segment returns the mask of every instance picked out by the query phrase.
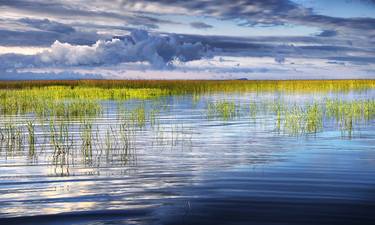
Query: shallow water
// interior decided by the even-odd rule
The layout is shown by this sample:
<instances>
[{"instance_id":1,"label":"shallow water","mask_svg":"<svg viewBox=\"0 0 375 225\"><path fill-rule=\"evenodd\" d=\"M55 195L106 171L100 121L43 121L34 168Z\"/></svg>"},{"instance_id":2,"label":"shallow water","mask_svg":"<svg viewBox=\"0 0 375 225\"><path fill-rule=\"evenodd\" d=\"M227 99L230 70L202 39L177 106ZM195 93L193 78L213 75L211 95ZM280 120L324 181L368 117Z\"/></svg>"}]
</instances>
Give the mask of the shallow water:
<instances>
[{"instance_id":1,"label":"shallow water","mask_svg":"<svg viewBox=\"0 0 375 225\"><path fill-rule=\"evenodd\" d=\"M271 113L257 113L254 118L243 112L231 119L207 118L206 102L231 99L246 109L249 100L259 102L282 101L286 104L298 104L326 98L355 99L371 99L375 96L373 91L324 95L298 94L222 94L206 95L195 98L188 96L169 97L162 100L132 101L120 104L129 109L144 104L147 110L152 107L160 109L155 126L148 122L144 128L129 129L129 147L125 151L120 140L118 102L103 102L104 112L100 117L91 119L93 128L92 133L96 139L90 158L81 154L82 145L80 125L82 121L70 121L71 145L64 159L54 160L54 150L43 127L49 127L48 123L36 122L37 144L36 154L31 158L27 150L10 150L5 144L1 144L0 161L0 224L210 224L375 224L375 121L357 122L352 134L343 133L331 119L324 119L324 130L315 134L291 135L275 129L276 116ZM15 124L22 124L33 115L1 117L2 124L11 121ZM105 150L109 145L106 141L107 136L113 138L110 153Z\"/></svg>"}]
</instances>

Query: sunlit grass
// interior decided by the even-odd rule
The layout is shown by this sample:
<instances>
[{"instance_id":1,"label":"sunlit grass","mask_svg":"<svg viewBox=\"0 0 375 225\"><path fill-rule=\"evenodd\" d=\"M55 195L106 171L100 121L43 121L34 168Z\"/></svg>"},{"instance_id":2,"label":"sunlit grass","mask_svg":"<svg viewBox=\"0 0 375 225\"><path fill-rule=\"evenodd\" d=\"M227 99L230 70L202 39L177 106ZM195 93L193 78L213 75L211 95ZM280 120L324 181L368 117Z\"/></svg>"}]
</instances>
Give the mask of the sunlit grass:
<instances>
[{"instance_id":1,"label":"sunlit grass","mask_svg":"<svg viewBox=\"0 0 375 225\"><path fill-rule=\"evenodd\" d=\"M215 117L221 118L225 120L228 120L234 118L238 109L237 108L235 102L223 100L224 101L212 102L208 103L207 106L207 117L210 118L217 118Z\"/></svg>"},{"instance_id":2,"label":"sunlit grass","mask_svg":"<svg viewBox=\"0 0 375 225\"><path fill-rule=\"evenodd\" d=\"M375 80L283 80L279 81L263 80L251 80L247 81L239 80L227 80L223 81L207 80L82 80L66 81L56 80L54 81L26 81L0 82L0 89L21 89L35 87L37 88L53 86L59 86L71 88L85 88L118 89L140 89L140 96L143 93L142 89L155 89L160 91L164 94L195 94L217 92L247 92L251 91L260 92L266 91L291 92L325 92L338 91L342 92L366 90L375 88ZM119 93L114 92L114 96L122 98L128 96L120 91ZM111 91L105 92L104 96L111 97ZM156 94L151 91L150 96ZM103 93L99 89L98 93Z\"/></svg>"},{"instance_id":3,"label":"sunlit grass","mask_svg":"<svg viewBox=\"0 0 375 225\"><path fill-rule=\"evenodd\" d=\"M357 100L347 101L336 99L332 100L327 100L325 105L326 109L326 114L328 118L332 118L336 120L343 132L348 132L350 135L356 122L361 120L368 121L375 118L375 100Z\"/></svg>"},{"instance_id":4,"label":"sunlit grass","mask_svg":"<svg viewBox=\"0 0 375 225\"><path fill-rule=\"evenodd\" d=\"M100 101L107 100L149 99L162 96L167 94L167 92L162 90L156 89L109 89L86 87L74 87L74 88L63 86L50 86L48 87L24 89L0 90L0 110L1 114L10 115L32 113L36 114L38 116L63 116L67 117L90 116L94 116L100 114L101 110L101 106Z\"/></svg>"},{"instance_id":5,"label":"sunlit grass","mask_svg":"<svg viewBox=\"0 0 375 225\"><path fill-rule=\"evenodd\" d=\"M85 164L91 164L103 154L108 162L119 157L125 162L129 161L136 146L135 132L151 131L155 133L155 142L158 147L167 143L175 146L186 138L183 122L179 125L175 124L163 124L163 117L178 116L167 114L175 102L169 102L171 96L188 94L192 101L184 109L202 113L202 121L207 117L207 122L216 121L242 120L248 118L249 126L264 125L271 132L295 136L316 134L325 130L327 121L336 125L332 128L341 131L345 135L352 136L361 126L370 124L375 118L375 99L347 100L325 98L317 101L311 100L298 104L285 98L276 97L272 100L263 102L254 98L247 100L227 100L234 91L237 96L243 92L270 92L275 96L280 96L278 92L293 92L293 96L308 92L316 92L320 96L330 92L351 92L366 91L375 88L373 80L344 80L342 81L49 81L0 83L0 115L3 119L0 123L0 149L6 149L7 156L12 156L25 150L30 159L36 159L43 146L51 149L54 164L61 166L67 165L77 156L75 152L80 152L79 158L83 159ZM113 124L99 128L97 122L110 111L104 111L107 101L116 105L114 112L118 114ZM27 118L22 121L4 121L8 118ZM268 122L273 123L272 128L268 127ZM177 101L184 98L172 98ZM191 142L192 137L188 135Z\"/></svg>"}]
</instances>

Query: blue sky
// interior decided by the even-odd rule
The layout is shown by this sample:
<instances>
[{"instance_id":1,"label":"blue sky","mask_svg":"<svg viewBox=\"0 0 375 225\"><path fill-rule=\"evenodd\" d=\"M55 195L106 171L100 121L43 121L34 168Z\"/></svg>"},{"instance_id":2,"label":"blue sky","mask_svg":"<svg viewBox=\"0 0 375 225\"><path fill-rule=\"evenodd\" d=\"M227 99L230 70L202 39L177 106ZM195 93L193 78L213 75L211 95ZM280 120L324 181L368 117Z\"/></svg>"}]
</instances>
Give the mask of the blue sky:
<instances>
[{"instance_id":1,"label":"blue sky","mask_svg":"<svg viewBox=\"0 0 375 225\"><path fill-rule=\"evenodd\" d=\"M110 0L106 1L66 0L0 0L0 79L60 79L105 78L128 79L236 79L241 78L256 79L375 78L375 0L231 0L193 0L189 1L167 0Z\"/></svg>"}]
</instances>

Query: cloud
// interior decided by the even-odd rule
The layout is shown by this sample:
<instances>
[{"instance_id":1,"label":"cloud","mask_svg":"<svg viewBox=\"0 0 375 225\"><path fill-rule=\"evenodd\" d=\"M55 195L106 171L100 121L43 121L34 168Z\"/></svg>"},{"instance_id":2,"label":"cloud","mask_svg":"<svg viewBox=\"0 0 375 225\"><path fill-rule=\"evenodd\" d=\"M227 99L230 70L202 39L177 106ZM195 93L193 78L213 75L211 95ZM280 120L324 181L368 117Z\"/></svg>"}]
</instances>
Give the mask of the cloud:
<instances>
[{"instance_id":1,"label":"cloud","mask_svg":"<svg viewBox=\"0 0 375 225\"><path fill-rule=\"evenodd\" d=\"M213 26L202 22L192 22L191 21L190 26L197 29L206 29L213 28Z\"/></svg>"},{"instance_id":2,"label":"cloud","mask_svg":"<svg viewBox=\"0 0 375 225\"><path fill-rule=\"evenodd\" d=\"M95 43L99 39L103 38L103 36L98 34L95 32L77 31L70 33L59 33L47 31L34 31L36 30L28 31L21 31L1 30L0 28L0 45L5 46L48 46L52 44L56 40L73 44L82 45L86 45Z\"/></svg>"},{"instance_id":3,"label":"cloud","mask_svg":"<svg viewBox=\"0 0 375 225\"><path fill-rule=\"evenodd\" d=\"M0 68L6 69L13 68L49 66L85 66L108 65L112 65L131 62L146 62L156 68L165 68L172 65L174 61L185 62L201 59L205 57L211 57L207 47L201 43L197 42L194 43L181 41L178 36L174 35L165 36L159 35L152 35L145 31L141 30L134 30L130 35L121 37L121 39L101 40L92 45L75 45L58 41L54 42L49 49L35 55L29 56L10 54L4 55L0 57L1 62Z\"/></svg>"},{"instance_id":4,"label":"cloud","mask_svg":"<svg viewBox=\"0 0 375 225\"><path fill-rule=\"evenodd\" d=\"M84 45L93 44L99 39L103 38L106 36L98 34L96 31L92 31L77 29L69 25L47 19L23 18L17 20L7 19L1 19L2 25L3 25L0 29L0 45L7 46L49 46L56 40L73 44ZM16 24L17 29L14 28Z\"/></svg>"},{"instance_id":5,"label":"cloud","mask_svg":"<svg viewBox=\"0 0 375 225\"><path fill-rule=\"evenodd\" d=\"M23 23L31 27L37 28L41 30L54 32L61 33L70 33L75 32L75 29L72 27L68 25L53 21L48 20L50 19L46 19L40 20L42 19L21 18L23 19L19 19L19 22Z\"/></svg>"},{"instance_id":6,"label":"cloud","mask_svg":"<svg viewBox=\"0 0 375 225\"><path fill-rule=\"evenodd\" d=\"M175 22L157 18L153 16L149 15L133 13L129 11L119 10L117 0L109 0L104 3L100 1L91 1L89 5L86 0L68 1L56 0L52 1L38 0L2 0L0 3L0 8L14 14L24 15L29 17L38 18L42 17L52 18L55 20L89 22L93 24L103 24L103 22L112 23L120 22L126 25L130 25L154 29L158 27L158 24L175 24Z\"/></svg>"},{"instance_id":7,"label":"cloud","mask_svg":"<svg viewBox=\"0 0 375 225\"><path fill-rule=\"evenodd\" d=\"M324 30L316 36L321 37L333 37L337 35L338 34L337 31L333 30Z\"/></svg>"},{"instance_id":8,"label":"cloud","mask_svg":"<svg viewBox=\"0 0 375 225\"><path fill-rule=\"evenodd\" d=\"M0 80L66 80L87 79L103 79L105 78L101 75L97 74L86 74L74 72L67 72L69 71L55 73L55 72L36 73L32 72L22 72L13 71L9 72L3 72L0 76Z\"/></svg>"},{"instance_id":9,"label":"cloud","mask_svg":"<svg viewBox=\"0 0 375 225\"><path fill-rule=\"evenodd\" d=\"M280 64L286 63L285 62L285 57L281 56L283 55L278 55L274 58L275 62L276 62Z\"/></svg>"},{"instance_id":10,"label":"cloud","mask_svg":"<svg viewBox=\"0 0 375 225\"><path fill-rule=\"evenodd\" d=\"M362 31L361 35L368 35L370 31L375 30L375 18L346 18L329 16L316 14L311 8L307 8L291 0L233 0L229 2L224 0L193 0L189 1L167 0L161 0L157 1L149 0L122 0L123 7L130 10L136 10L145 13L157 13L157 11L168 7L173 9L181 14L192 15L209 16L221 19L228 19L238 21L238 24L244 26L254 26L258 25L263 26L289 25L291 24L318 27L325 30L339 29L342 32L358 35L358 31ZM154 7L143 7L144 11L138 7L141 5L151 5Z\"/></svg>"}]
</instances>

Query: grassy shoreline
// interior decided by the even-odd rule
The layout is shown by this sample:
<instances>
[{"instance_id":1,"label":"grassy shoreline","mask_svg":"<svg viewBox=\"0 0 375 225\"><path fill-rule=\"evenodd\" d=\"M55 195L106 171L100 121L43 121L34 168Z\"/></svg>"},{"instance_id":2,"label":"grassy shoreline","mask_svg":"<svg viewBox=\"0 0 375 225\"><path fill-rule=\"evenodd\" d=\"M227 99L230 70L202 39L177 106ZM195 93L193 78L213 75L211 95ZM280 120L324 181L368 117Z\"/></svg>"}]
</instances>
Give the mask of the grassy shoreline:
<instances>
[{"instance_id":1,"label":"grassy shoreline","mask_svg":"<svg viewBox=\"0 0 375 225\"><path fill-rule=\"evenodd\" d=\"M46 80L24 81L0 81L0 89L20 89L39 88L51 86L64 86L72 88L79 87L93 87L107 89L119 89L123 88L134 89L161 89L168 92L172 95L175 94L201 93L214 92L270 91L299 92L318 92L343 91L360 90L375 89L375 79L367 79L365 80Z\"/></svg>"}]
</instances>

